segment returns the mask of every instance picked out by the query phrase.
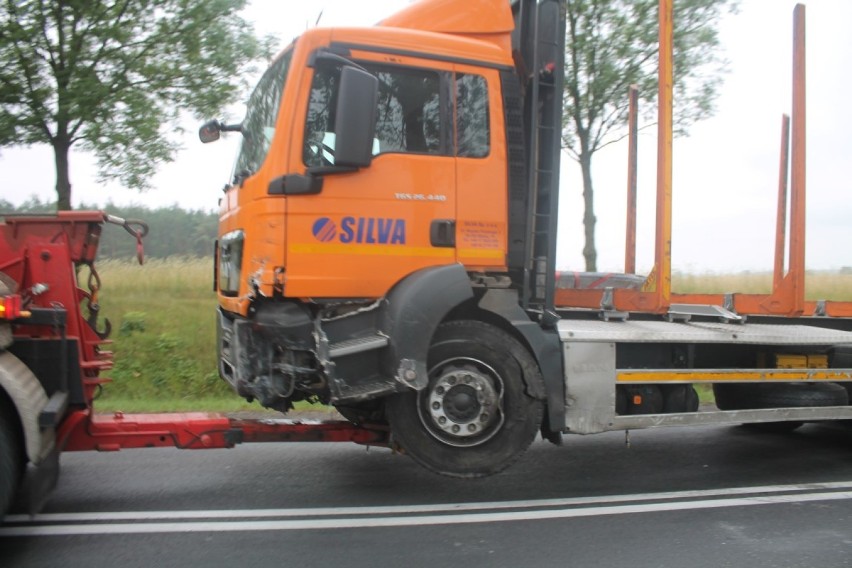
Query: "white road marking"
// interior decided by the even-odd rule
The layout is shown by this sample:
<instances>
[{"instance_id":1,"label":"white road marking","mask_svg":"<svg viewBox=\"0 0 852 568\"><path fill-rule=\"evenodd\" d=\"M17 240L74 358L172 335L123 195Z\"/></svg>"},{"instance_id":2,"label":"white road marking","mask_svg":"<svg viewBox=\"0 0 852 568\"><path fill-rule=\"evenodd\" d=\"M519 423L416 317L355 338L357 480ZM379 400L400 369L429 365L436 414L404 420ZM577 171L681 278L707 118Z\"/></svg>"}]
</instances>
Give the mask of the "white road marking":
<instances>
[{"instance_id":1,"label":"white road marking","mask_svg":"<svg viewBox=\"0 0 852 568\"><path fill-rule=\"evenodd\" d=\"M672 491L664 493L638 493L631 495L607 495L592 497L576 497L560 499L538 499L518 501L493 501L489 502L353 507L317 507L297 509L228 509L200 511L134 511L83 513L47 513L33 516L25 515L7 515L6 523L34 523L174 520L183 519L223 519L309 517L435 513L452 513L489 510L567 507L583 505L688 499L737 495L757 495L765 493L785 493L841 489L852 489L852 481L824 483L811 483L792 485L767 485L752 487L732 487L720 489L707 489L688 491Z\"/></svg>"},{"instance_id":2,"label":"white road marking","mask_svg":"<svg viewBox=\"0 0 852 568\"><path fill-rule=\"evenodd\" d=\"M479 503L370 507L199 511L170 511L42 514L34 516L6 516L7 526L0 526L0 537L209 532L263 531L396 527L562 519L611 515L724 508L776 504L787 504L852 499L852 490L838 491L852 488L852 482L810 484L722 489L582 498ZM150 522L151 520L208 519L204 521L170 522ZM272 520L232 520L251 518L273 518ZM133 522L115 523L120 520Z\"/></svg>"},{"instance_id":3,"label":"white road marking","mask_svg":"<svg viewBox=\"0 0 852 568\"><path fill-rule=\"evenodd\" d=\"M777 485L668 492L553 499L483 502L448 504L419 504L392 506L335 507L272 509L205 510L191 511L142 511L38 514L34 516L24 515L7 515L6 523L94 522L101 521L143 521L154 520L267 518L409 514L443 512L450 513L467 511L562 507L583 505L685 499L740 495L756 495L766 493L783 493L843 489L852 489L852 481L786 485Z\"/></svg>"}]
</instances>

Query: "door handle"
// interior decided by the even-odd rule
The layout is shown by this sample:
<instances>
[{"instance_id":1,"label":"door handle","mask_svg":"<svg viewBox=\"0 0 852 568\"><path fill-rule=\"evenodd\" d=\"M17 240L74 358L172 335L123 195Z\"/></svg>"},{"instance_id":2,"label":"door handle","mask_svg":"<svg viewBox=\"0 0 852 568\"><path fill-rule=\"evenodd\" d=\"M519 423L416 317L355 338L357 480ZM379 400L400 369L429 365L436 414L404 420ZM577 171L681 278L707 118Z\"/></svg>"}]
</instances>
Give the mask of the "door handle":
<instances>
[{"instance_id":1,"label":"door handle","mask_svg":"<svg viewBox=\"0 0 852 568\"><path fill-rule=\"evenodd\" d=\"M430 229L430 241L432 246L437 247L455 247L456 242L455 233L455 228L456 224L455 220L449 219L436 219L431 222Z\"/></svg>"}]
</instances>

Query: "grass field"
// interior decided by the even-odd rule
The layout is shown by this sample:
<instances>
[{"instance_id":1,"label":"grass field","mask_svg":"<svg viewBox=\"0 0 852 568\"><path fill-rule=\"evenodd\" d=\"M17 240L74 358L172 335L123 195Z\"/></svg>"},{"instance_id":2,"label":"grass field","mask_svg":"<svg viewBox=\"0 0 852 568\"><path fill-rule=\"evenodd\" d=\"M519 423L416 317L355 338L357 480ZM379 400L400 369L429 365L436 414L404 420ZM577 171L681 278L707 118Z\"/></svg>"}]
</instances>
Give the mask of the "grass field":
<instances>
[{"instance_id":1,"label":"grass field","mask_svg":"<svg viewBox=\"0 0 852 568\"><path fill-rule=\"evenodd\" d=\"M248 404L236 395L217 375L215 314L216 300L212 287L212 260L171 258L166 260L150 260L143 266L128 262L104 261L98 267L103 283L100 299L101 313L112 321L116 366L109 374L114 380L95 405L99 410L160 411L207 410L211 411L260 410L259 404ZM674 274L673 290L677 292L746 293L764 293L769 291L772 275L759 273L741 274ZM807 281L809 299L852 300L852 274L826 273L809 274Z\"/></svg>"},{"instance_id":2,"label":"grass field","mask_svg":"<svg viewBox=\"0 0 852 568\"><path fill-rule=\"evenodd\" d=\"M772 274L760 272L744 272L733 274L696 274L674 273L672 277L672 288L674 292L685 293L703 292L708 293L770 293L772 283ZM829 271L820 271L805 274L806 300L827 300L852 301L852 273Z\"/></svg>"},{"instance_id":3,"label":"grass field","mask_svg":"<svg viewBox=\"0 0 852 568\"><path fill-rule=\"evenodd\" d=\"M98 269L103 282L100 297L101 311L113 324L115 367L109 374L115 381L107 387L97 407L104 410L181 410L198 409L202 400L207 410L222 410L231 408L212 408L219 400L235 406L242 402L217 375L215 346L216 336L215 320L216 298L212 290L212 267L209 259L174 259L150 260L143 266L129 262L107 261L100 263Z\"/></svg>"}]
</instances>

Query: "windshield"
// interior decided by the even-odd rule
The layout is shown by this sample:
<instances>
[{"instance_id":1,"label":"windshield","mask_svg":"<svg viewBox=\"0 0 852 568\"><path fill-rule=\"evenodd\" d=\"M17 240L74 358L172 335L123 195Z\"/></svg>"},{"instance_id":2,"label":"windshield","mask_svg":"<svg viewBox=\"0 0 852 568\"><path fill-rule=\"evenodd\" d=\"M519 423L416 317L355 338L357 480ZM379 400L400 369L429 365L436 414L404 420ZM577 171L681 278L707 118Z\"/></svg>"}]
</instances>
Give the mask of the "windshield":
<instances>
[{"instance_id":1,"label":"windshield","mask_svg":"<svg viewBox=\"0 0 852 568\"><path fill-rule=\"evenodd\" d=\"M235 178L244 178L256 172L263 163L274 135L279 106L292 56L294 50L290 49L270 66L259 82L248 101L246 116L242 124L243 139L234 169Z\"/></svg>"}]
</instances>

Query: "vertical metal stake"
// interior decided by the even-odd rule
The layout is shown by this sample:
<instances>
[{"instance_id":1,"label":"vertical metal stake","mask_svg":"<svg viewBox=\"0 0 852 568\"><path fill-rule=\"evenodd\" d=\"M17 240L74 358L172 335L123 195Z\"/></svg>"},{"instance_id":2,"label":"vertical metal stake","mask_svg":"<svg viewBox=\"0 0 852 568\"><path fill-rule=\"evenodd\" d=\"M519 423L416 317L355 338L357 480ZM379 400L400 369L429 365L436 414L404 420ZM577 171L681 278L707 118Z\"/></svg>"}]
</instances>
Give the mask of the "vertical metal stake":
<instances>
[{"instance_id":1,"label":"vertical metal stake","mask_svg":"<svg viewBox=\"0 0 852 568\"><path fill-rule=\"evenodd\" d=\"M636 245L637 187L638 155L638 89L637 85L630 85L629 90L629 103L628 126L629 137L628 154L628 181L625 259L624 271L628 274L635 274L636 270L635 263Z\"/></svg>"}]
</instances>

